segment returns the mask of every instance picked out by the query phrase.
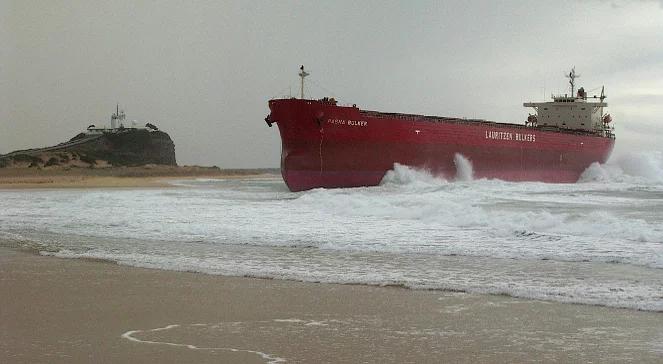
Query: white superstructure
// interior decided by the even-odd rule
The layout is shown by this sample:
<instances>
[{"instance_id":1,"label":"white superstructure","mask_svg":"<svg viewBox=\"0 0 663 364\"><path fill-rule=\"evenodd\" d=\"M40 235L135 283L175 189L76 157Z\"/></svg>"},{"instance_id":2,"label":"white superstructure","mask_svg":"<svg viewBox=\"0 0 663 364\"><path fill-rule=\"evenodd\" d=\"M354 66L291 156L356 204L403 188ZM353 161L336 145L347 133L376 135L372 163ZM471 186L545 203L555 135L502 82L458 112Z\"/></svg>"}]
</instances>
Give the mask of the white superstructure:
<instances>
[{"instance_id":1,"label":"white superstructure","mask_svg":"<svg viewBox=\"0 0 663 364\"><path fill-rule=\"evenodd\" d=\"M125 124L126 116L124 110L120 111L119 108L119 103L116 107L116 112L111 115L111 129L125 128L124 122Z\"/></svg>"},{"instance_id":2,"label":"white superstructure","mask_svg":"<svg viewBox=\"0 0 663 364\"><path fill-rule=\"evenodd\" d=\"M137 126L136 120L132 120L131 125L127 125L125 110L119 110L119 103L116 107L116 112L111 115L109 128L103 125L101 127L94 124L88 126L85 133L91 135L109 133L117 133L130 130L139 130L137 129L152 131L158 131L158 128L154 124L150 123L145 124L145 126Z\"/></svg>"},{"instance_id":3,"label":"white superstructure","mask_svg":"<svg viewBox=\"0 0 663 364\"><path fill-rule=\"evenodd\" d=\"M536 115L530 115L527 122L528 125L540 127L552 127L585 131L592 131L612 135L612 129L609 124L612 120L609 114L604 114L604 108L608 106L607 103L603 102L606 97L602 88L600 97L593 96L594 99L599 99L599 102L588 102L588 97L583 87L579 88L575 97L573 93L575 90L575 78L581 77L575 73L575 68L567 75L571 88L571 96L567 95L552 95L553 102L529 102L522 104L526 107L532 107L536 111Z\"/></svg>"}]
</instances>

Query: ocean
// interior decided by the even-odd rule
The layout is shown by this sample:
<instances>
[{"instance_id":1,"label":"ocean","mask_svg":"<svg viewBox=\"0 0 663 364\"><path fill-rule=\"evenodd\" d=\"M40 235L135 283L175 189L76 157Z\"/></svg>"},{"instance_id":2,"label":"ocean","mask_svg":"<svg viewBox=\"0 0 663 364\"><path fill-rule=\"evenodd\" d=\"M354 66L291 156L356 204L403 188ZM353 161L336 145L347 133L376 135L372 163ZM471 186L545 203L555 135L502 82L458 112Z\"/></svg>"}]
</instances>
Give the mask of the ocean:
<instances>
[{"instance_id":1,"label":"ocean","mask_svg":"<svg viewBox=\"0 0 663 364\"><path fill-rule=\"evenodd\" d=\"M459 175L444 178L396 164L386 175L380 186L348 189L319 189L295 193L289 192L279 175L222 179L201 179L174 181L174 188L0 190L0 245L33 249L45 255L67 258L94 258L131 266L232 276L243 276L313 282L394 286L412 289L440 290L512 296L522 298L663 312L663 155L659 152L627 154L604 165L594 164L587 169L577 184L520 183L472 179L471 162L458 157Z\"/></svg>"}]
</instances>

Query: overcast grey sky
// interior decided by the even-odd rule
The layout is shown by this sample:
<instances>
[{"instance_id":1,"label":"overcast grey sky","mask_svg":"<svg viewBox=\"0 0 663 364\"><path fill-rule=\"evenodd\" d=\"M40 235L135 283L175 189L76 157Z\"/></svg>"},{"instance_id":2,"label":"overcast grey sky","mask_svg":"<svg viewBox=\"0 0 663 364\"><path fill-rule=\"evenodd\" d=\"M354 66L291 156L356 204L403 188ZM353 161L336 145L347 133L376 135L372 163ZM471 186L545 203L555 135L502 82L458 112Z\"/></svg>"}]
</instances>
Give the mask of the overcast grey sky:
<instances>
[{"instance_id":1,"label":"overcast grey sky","mask_svg":"<svg viewBox=\"0 0 663 364\"><path fill-rule=\"evenodd\" d=\"M604 83L617 134L616 154L629 150L663 150L663 1L323 1L151 1L129 0L103 1L0 1L0 153L27 147L54 145L75 135L90 123L107 123L117 101L131 119L154 122L174 138L179 163L241 167L278 167L280 152L278 128L268 128L262 120L268 112L267 99L297 91L299 64L304 64L310 71L309 94L313 97L332 96L365 109L479 118L522 123L530 111L521 106L523 101L538 101L552 92L567 93L565 75L573 65L582 76L578 83L593 95Z\"/></svg>"}]
</instances>

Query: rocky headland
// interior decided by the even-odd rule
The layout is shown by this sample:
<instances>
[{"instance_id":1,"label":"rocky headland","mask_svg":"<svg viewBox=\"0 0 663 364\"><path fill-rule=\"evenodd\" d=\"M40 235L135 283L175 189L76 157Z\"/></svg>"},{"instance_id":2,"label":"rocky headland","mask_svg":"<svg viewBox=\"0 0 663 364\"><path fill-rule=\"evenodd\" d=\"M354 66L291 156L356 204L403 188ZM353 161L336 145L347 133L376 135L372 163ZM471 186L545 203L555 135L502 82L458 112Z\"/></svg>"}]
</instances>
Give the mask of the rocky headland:
<instances>
[{"instance_id":1,"label":"rocky headland","mask_svg":"<svg viewBox=\"0 0 663 364\"><path fill-rule=\"evenodd\" d=\"M149 165L155 165L176 166L175 145L169 135L163 131L143 129L128 129L117 131L94 134L80 133L68 141L51 147L22 150L0 155L0 168L34 168L38 169L55 167L64 168L90 168L131 167Z\"/></svg>"},{"instance_id":2,"label":"rocky headland","mask_svg":"<svg viewBox=\"0 0 663 364\"><path fill-rule=\"evenodd\" d=\"M96 129L92 124L87 132L79 134L67 141L50 147L22 150L0 155L0 189L31 188L74 188L113 187L169 187L173 185L167 181L191 178L236 178L251 175L273 175L279 173L279 169L221 169L216 166L178 166L176 162L175 145L168 134L150 124L143 128Z\"/></svg>"}]
</instances>

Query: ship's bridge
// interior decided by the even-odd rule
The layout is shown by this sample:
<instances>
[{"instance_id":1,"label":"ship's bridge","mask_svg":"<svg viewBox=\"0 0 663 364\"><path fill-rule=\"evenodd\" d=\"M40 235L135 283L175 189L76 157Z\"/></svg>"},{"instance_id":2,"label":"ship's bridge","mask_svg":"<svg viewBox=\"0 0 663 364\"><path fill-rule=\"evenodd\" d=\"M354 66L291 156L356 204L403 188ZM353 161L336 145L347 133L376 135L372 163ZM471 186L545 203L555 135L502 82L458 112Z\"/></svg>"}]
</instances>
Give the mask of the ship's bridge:
<instances>
[{"instance_id":1,"label":"ship's bridge","mask_svg":"<svg viewBox=\"0 0 663 364\"><path fill-rule=\"evenodd\" d=\"M584 102L587 101L583 98L570 97L567 95L552 95L552 98L554 102Z\"/></svg>"},{"instance_id":2,"label":"ship's bridge","mask_svg":"<svg viewBox=\"0 0 663 364\"><path fill-rule=\"evenodd\" d=\"M606 97L602 89L600 97L595 96L591 97L600 101L598 102L589 102L587 94L582 87L577 90L577 94L574 95L574 79L579 77L573 69L567 77L570 78L571 90L571 95L566 94L562 95L551 95L553 101L549 102L527 102L522 105L526 107L531 107L535 109L537 115L531 115L528 119L528 124L540 127L555 127L565 129L569 129L591 131L602 131L606 130L607 124L603 108L609 106L603 101Z\"/></svg>"},{"instance_id":3,"label":"ship's bridge","mask_svg":"<svg viewBox=\"0 0 663 364\"><path fill-rule=\"evenodd\" d=\"M537 122L538 126L553 126L561 128L587 130L595 130L603 128L603 108L608 106L607 103L601 102L596 103L587 101L583 99L579 99L564 97L559 98L553 98L553 102L529 102L522 104L526 107L531 107L535 109L537 116Z\"/></svg>"}]
</instances>

